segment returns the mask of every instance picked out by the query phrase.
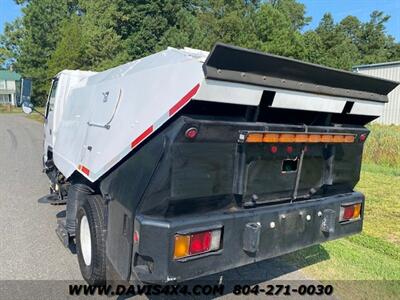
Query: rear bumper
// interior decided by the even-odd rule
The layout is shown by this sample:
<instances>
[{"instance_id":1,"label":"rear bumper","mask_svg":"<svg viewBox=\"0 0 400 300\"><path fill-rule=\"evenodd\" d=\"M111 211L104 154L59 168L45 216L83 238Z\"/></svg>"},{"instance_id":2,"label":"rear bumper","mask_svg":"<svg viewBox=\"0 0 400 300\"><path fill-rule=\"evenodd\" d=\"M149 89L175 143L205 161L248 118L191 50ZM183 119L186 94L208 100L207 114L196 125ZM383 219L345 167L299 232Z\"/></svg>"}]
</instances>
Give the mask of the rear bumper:
<instances>
[{"instance_id":1,"label":"rear bumper","mask_svg":"<svg viewBox=\"0 0 400 300\"><path fill-rule=\"evenodd\" d=\"M364 205L364 196L357 192L353 192L302 202L230 211L218 212L210 214L158 219L146 216L137 216L135 222L135 230L139 231L140 241L134 244L134 256L132 269L143 282L158 283L177 282L215 273L274 257L316 244L361 232L362 228ZM177 232L203 230L223 226L222 249L218 251L179 261L173 261L174 236ZM344 224L339 222L340 204L355 203L362 203L361 219ZM259 234L245 229L247 224L260 224ZM258 247L249 250L248 241L259 235ZM328 222L329 228L324 227Z\"/></svg>"}]
</instances>

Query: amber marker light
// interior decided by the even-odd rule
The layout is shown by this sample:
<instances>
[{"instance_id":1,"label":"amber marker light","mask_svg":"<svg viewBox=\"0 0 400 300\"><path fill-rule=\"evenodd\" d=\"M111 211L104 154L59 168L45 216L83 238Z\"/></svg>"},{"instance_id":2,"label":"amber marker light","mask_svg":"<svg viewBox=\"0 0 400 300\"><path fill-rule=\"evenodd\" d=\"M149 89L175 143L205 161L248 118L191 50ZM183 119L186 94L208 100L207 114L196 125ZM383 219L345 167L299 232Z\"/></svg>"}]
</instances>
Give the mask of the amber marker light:
<instances>
[{"instance_id":1,"label":"amber marker light","mask_svg":"<svg viewBox=\"0 0 400 300\"><path fill-rule=\"evenodd\" d=\"M261 133L249 133L246 139L247 144L248 143L259 143L263 142L263 134Z\"/></svg>"},{"instance_id":2,"label":"amber marker light","mask_svg":"<svg viewBox=\"0 0 400 300\"><path fill-rule=\"evenodd\" d=\"M353 135L346 135L344 138L344 142L347 143L353 143L355 140L355 136Z\"/></svg>"},{"instance_id":3,"label":"amber marker light","mask_svg":"<svg viewBox=\"0 0 400 300\"><path fill-rule=\"evenodd\" d=\"M284 134L280 134L279 138L279 142L284 143L288 143L295 142L295 134L286 134L282 133Z\"/></svg>"},{"instance_id":4,"label":"amber marker light","mask_svg":"<svg viewBox=\"0 0 400 300\"><path fill-rule=\"evenodd\" d=\"M333 140L333 136L331 135L322 135L321 138L321 142L326 143L331 143Z\"/></svg>"},{"instance_id":5,"label":"amber marker light","mask_svg":"<svg viewBox=\"0 0 400 300\"><path fill-rule=\"evenodd\" d=\"M190 237L191 236L183 235L176 235L175 238L174 258L175 259L177 259L185 257L189 255Z\"/></svg>"},{"instance_id":6,"label":"amber marker light","mask_svg":"<svg viewBox=\"0 0 400 300\"><path fill-rule=\"evenodd\" d=\"M263 142L268 143L275 143L279 142L279 134L266 133L263 138Z\"/></svg>"},{"instance_id":7,"label":"amber marker light","mask_svg":"<svg viewBox=\"0 0 400 300\"><path fill-rule=\"evenodd\" d=\"M247 143L355 143L356 136L352 134L348 134L334 133L330 134L326 133L317 133L313 132L309 133L303 133L281 132L252 132L247 134L245 141ZM366 138L361 135L358 139L361 141ZM240 140L244 140L244 138L240 138Z\"/></svg>"},{"instance_id":8,"label":"amber marker light","mask_svg":"<svg viewBox=\"0 0 400 300\"><path fill-rule=\"evenodd\" d=\"M309 137L308 142L313 143L317 143L321 142L321 135L317 134L313 134L309 135Z\"/></svg>"},{"instance_id":9,"label":"amber marker light","mask_svg":"<svg viewBox=\"0 0 400 300\"><path fill-rule=\"evenodd\" d=\"M333 142L336 143L343 143L345 141L345 137L342 135L334 135L333 138Z\"/></svg>"},{"instance_id":10,"label":"amber marker light","mask_svg":"<svg viewBox=\"0 0 400 300\"><path fill-rule=\"evenodd\" d=\"M304 134L296 134L295 137L295 142L298 143L304 143L308 142L308 135Z\"/></svg>"}]
</instances>

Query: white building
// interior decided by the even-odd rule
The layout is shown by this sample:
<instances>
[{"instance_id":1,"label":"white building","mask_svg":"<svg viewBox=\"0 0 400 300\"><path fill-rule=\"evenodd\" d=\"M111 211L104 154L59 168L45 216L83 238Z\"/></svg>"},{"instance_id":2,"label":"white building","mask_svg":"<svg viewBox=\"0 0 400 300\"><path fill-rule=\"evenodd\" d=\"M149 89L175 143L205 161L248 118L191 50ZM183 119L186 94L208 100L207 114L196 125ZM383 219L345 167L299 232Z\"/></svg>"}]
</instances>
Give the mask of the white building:
<instances>
[{"instance_id":1,"label":"white building","mask_svg":"<svg viewBox=\"0 0 400 300\"><path fill-rule=\"evenodd\" d=\"M353 67L353 71L372 76L391 80L400 82L400 61L393 62L381 63L377 64L363 65ZM400 87L399 86L389 94L389 102L385 106L384 111L382 116L375 121L382 124L390 125L393 124L400 125Z\"/></svg>"},{"instance_id":2,"label":"white building","mask_svg":"<svg viewBox=\"0 0 400 300\"><path fill-rule=\"evenodd\" d=\"M4 70L0 70L0 105L5 104L10 104L14 106L18 105L17 104L17 97L18 85L21 79L21 76L17 73L10 71Z\"/></svg>"}]
</instances>

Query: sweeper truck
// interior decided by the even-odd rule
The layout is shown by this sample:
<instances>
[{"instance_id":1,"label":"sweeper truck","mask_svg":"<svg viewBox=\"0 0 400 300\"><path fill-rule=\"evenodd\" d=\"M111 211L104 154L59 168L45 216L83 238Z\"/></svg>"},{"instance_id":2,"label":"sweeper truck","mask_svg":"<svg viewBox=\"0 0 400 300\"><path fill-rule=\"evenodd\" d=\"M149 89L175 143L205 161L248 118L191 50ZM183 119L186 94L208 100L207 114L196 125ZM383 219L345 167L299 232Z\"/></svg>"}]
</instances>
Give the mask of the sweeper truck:
<instances>
[{"instance_id":1,"label":"sweeper truck","mask_svg":"<svg viewBox=\"0 0 400 300\"><path fill-rule=\"evenodd\" d=\"M66 203L66 218L59 220L56 232L66 247L75 242L81 274L88 283L99 285L109 280L136 281L164 284L179 282L253 263L317 244L358 233L362 230L365 203L363 195L353 189L359 180L363 149L369 130L364 126L381 115L389 94L398 83L223 44L216 44L210 53L190 48L179 49L171 48L103 72L64 70L53 79L45 114L43 161L44 170L50 179L51 194L44 198L51 203ZM23 108L28 114L34 109L31 103L24 103Z\"/></svg>"}]
</instances>

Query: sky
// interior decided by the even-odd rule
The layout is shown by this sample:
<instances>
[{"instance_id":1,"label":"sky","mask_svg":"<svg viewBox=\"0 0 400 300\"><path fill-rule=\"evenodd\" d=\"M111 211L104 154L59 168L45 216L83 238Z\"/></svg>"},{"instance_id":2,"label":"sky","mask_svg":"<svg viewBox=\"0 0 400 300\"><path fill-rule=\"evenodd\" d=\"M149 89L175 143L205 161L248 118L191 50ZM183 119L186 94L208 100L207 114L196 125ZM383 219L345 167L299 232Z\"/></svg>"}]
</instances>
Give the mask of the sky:
<instances>
[{"instance_id":1,"label":"sky","mask_svg":"<svg viewBox=\"0 0 400 300\"><path fill-rule=\"evenodd\" d=\"M337 22L349 15L355 16L362 21L368 21L370 13L375 10L383 11L386 14L391 16L390 20L386 23L386 31L396 39L396 41L400 42L400 0L297 0L306 5L306 15L312 17L312 23L304 29L312 29L316 27L323 16L325 12L330 12L336 21Z\"/></svg>"},{"instance_id":2,"label":"sky","mask_svg":"<svg viewBox=\"0 0 400 300\"><path fill-rule=\"evenodd\" d=\"M400 0L297 0L306 5L307 15L312 17L312 23L304 29L312 29L316 27L325 12L329 12L334 16L335 21L339 21L348 15L353 15L357 17L362 21L367 21L371 12L374 10L380 10L391 16L391 18L387 24L387 32L396 38L397 41L400 42ZM12 21L21 14L20 10L13 0L0 0L0 33L3 32L4 23Z\"/></svg>"},{"instance_id":3,"label":"sky","mask_svg":"<svg viewBox=\"0 0 400 300\"><path fill-rule=\"evenodd\" d=\"M4 25L5 22L10 22L14 20L16 18L21 15L20 8L19 6L15 4L14 0L0 0L0 34L3 33Z\"/></svg>"}]
</instances>

